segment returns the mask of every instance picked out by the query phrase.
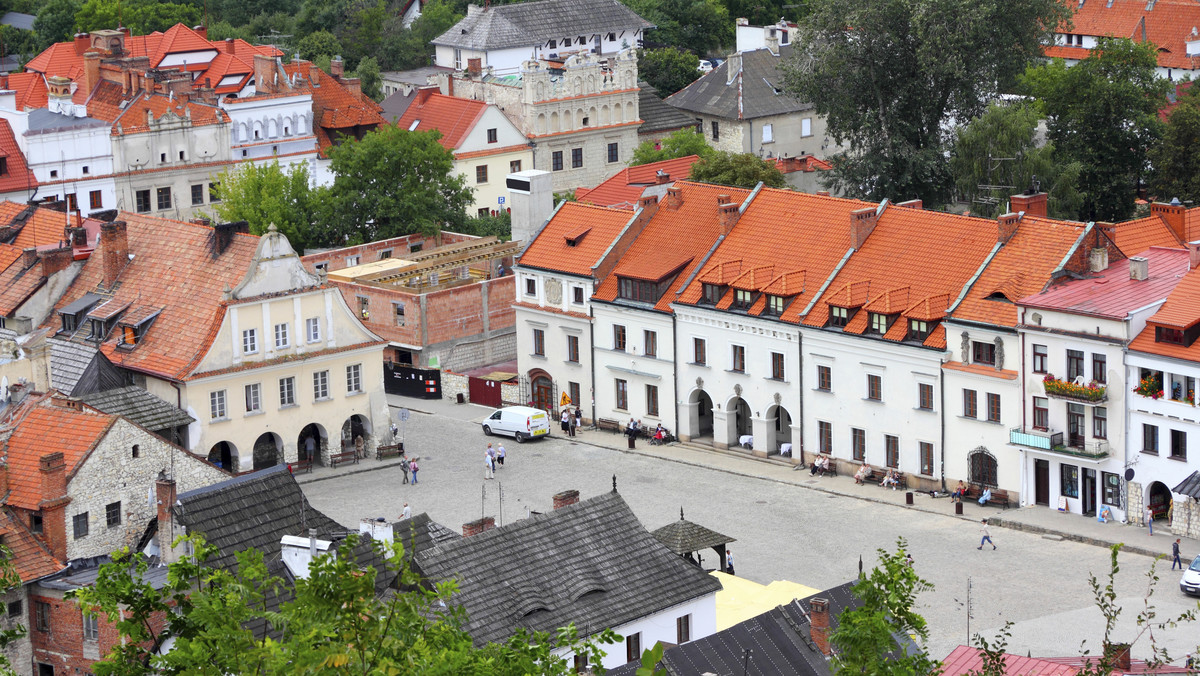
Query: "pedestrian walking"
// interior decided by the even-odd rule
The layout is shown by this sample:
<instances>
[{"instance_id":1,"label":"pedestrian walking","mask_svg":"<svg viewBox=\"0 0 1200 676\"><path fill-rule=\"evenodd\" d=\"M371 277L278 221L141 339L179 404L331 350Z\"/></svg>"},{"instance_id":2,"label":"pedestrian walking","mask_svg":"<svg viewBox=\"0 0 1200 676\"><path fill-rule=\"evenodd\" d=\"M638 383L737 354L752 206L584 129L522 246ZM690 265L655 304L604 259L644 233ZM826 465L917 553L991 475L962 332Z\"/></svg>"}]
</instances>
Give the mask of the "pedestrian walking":
<instances>
[{"instance_id":1,"label":"pedestrian walking","mask_svg":"<svg viewBox=\"0 0 1200 676\"><path fill-rule=\"evenodd\" d=\"M582 428L583 425L582 420L582 413L580 408L576 406L575 413L575 420L576 428Z\"/></svg>"},{"instance_id":2,"label":"pedestrian walking","mask_svg":"<svg viewBox=\"0 0 1200 676\"><path fill-rule=\"evenodd\" d=\"M365 459L365 445L364 440L361 434L356 436L354 443L356 456L360 459Z\"/></svg>"},{"instance_id":3,"label":"pedestrian walking","mask_svg":"<svg viewBox=\"0 0 1200 676\"><path fill-rule=\"evenodd\" d=\"M731 549L726 549L726 568L725 572L731 575L735 575L734 568L734 561Z\"/></svg>"},{"instance_id":4,"label":"pedestrian walking","mask_svg":"<svg viewBox=\"0 0 1200 676\"><path fill-rule=\"evenodd\" d=\"M568 412L569 426L569 436L574 437L576 436L576 430L578 426L578 421L577 416Z\"/></svg>"},{"instance_id":5,"label":"pedestrian walking","mask_svg":"<svg viewBox=\"0 0 1200 676\"><path fill-rule=\"evenodd\" d=\"M981 545L976 548L981 550L985 543L991 544L994 550L997 548L991 538L989 529L987 519L982 519L980 533L981 531Z\"/></svg>"},{"instance_id":6,"label":"pedestrian walking","mask_svg":"<svg viewBox=\"0 0 1200 676\"><path fill-rule=\"evenodd\" d=\"M1181 539L1177 538L1172 544L1172 551L1173 559L1172 570L1175 570L1177 565L1181 571L1184 569L1180 556L1180 543Z\"/></svg>"},{"instance_id":7,"label":"pedestrian walking","mask_svg":"<svg viewBox=\"0 0 1200 676\"><path fill-rule=\"evenodd\" d=\"M305 443L306 456L304 459L309 461L313 461L315 457L315 438L311 435L306 438Z\"/></svg>"},{"instance_id":8,"label":"pedestrian walking","mask_svg":"<svg viewBox=\"0 0 1200 676\"><path fill-rule=\"evenodd\" d=\"M571 416L569 410L563 409L560 420L561 428L563 433L569 436L570 429L570 425L569 420Z\"/></svg>"},{"instance_id":9,"label":"pedestrian walking","mask_svg":"<svg viewBox=\"0 0 1200 676\"><path fill-rule=\"evenodd\" d=\"M1146 522L1150 536L1153 536L1153 525L1154 515L1152 510L1148 505L1145 509L1145 516Z\"/></svg>"},{"instance_id":10,"label":"pedestrian walking","mask_svg":"<svg viewBox=\"0 0 1200 676\"><path fill-rule=\"evenodd\" d=\"M390 428L391 433L393 442L398 442L399 431L397 425L392 421Z\"/></svg>"},{"instance_id":11,"label":"pedestrian walking","mask_svg":"<svg viewBox=\"0 0 1200 676\"><path fill-rule=\"evenodd\" d=\"M494 452L490 444L484 458L485 464L485 480L489 480L494 479L494 464L495 460L494 456Z\"/></svg>"},{"instance_id":12,"label":"pedestrian walking","mask_svg":"<svg viewBox=\"0 0 1200 676\"><path fill-rule=\"evenodd\" d=\"M500 468L503 468L505 463L506 451L502 443L500 443L497 448L496 457Z\"/></svg>"},{"instance_id":13,"label":"pedestrian walking","mask_svg":"<svg viewBox=\"0 0 1200 676\"><path fill-rule=\"evenodd\" d=\"M405 459L401 458L400 464L403 474L403 484L409 484L409 470L410 472L409 463Z\"/></svg>"},{"instance_id":14,"label":"pedestrian walking","mask_svg":"<svg viewBox=\"0 0 1200 676\"><path fill-rule=\"evenodd\" d=\"M411 517L411 509L408 503L404 502L401 518L403 519L407 519Z\"/></svg>"},{"instance_id":15,"label":"pedestrian walking","mask_svg":"<svg viewBox=\"0 0 1200 676\"><path fill-rule=\"evenodd\" d=\"M419 467L417 461L415 457L409 462L411 474L411 483L415 486L418 482L418 475Z\"/></svg>"}]
</instances>

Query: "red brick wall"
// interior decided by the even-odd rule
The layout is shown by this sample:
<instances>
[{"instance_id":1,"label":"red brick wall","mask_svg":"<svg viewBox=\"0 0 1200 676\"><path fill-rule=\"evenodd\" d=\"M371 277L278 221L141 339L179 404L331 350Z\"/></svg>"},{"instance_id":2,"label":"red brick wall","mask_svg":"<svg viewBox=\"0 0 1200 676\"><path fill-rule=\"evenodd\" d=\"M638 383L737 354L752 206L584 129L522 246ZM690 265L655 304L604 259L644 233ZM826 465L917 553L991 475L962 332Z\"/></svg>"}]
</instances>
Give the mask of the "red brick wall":
<instances>
[{"instance_id":1,"label":"red brick wall","mask_svg":"<svg viewBox=\"0 0 1200 676\"><path fill-rule=\"evenodd\" d=\"M482 334L484 327L479 283L469 285L426 294L426 312L425 316L427 344L434 344L463 337Z\"/></svg>"},{"instance_id":2,"label":"red brick wall","mask_svg":"<svg viewBox=\"0 0 1200 676\"><path fill-rule=\"evenodd\" d=\"M473 236L450 232L442 232L439 236L430 237L420 234L415 234L349 247L303 256L302 261L307 269L314 272L316 264L325 263L330 271L346 268L345 259L350 256L359 255L361 264L379 260L379 253L388 249L393 249L392 258L404 258L412 246L419 243L424 250L477 238Z\"/></svg>"},{"instance_id":3,"label":"red brick wall","mask_svg":"<svg viewBox=\"0 0 1200 676\"><path fill-rule=\"evenodd\" d=\"M50 596L41 596L31 593L28 598L28 634L32 644L34 662L53 665L56 674L92 673L91 667L97 660L85 658L81 611L74 601ZM103 657L116 645L120 644L120 636L115 626L107 622L104 617L99 617L99 657ZM36 622L37 602L49 603L51 609L49 631L39 631ZM165 616L159 615L152 623L155 633L160 632L165 625Z\"/></svg>"},{"instance_id":4,"label":"red brick wall","mask_svg":"<svg viewBox=\"0 0 1200 676\"><path fill-rule=\"evenodd\" d=\"M357 314L359 307L358 297L363 296L368 298L371 319L364 322L368 328L386 340L420 346L421 329L420 304L420 296L401 291L362 285L346 282L335 281L351 311ZM405 303L405 326L395 326L393 301Z\"/></svg>"},{"instance_id":5,"label":"red brick wall","mask_svg":"<svg viewBox=\"0 0 1200 676\"><path fill-rule=\"evenodd\" d=\"M489 328L493 331L498 329L509 328L515 326L515 312L512 306L515 298L515 292L516 276L510 275L505 277L492 280L488 285Z\"/></svg>"}]
</instances>

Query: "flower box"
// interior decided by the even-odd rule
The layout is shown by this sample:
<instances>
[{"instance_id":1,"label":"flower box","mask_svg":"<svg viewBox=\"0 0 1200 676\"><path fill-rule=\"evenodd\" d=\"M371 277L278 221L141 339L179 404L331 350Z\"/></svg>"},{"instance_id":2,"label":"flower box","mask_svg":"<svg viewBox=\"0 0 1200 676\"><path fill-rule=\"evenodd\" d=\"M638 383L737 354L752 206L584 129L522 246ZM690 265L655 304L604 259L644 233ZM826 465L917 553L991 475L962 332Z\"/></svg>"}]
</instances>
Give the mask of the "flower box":
<instances>
[{"instance_id":1,"label":"flower box","mask_svg":"<svg viewBox=\"0 0 1200 676\"><path fill-rule=\"evenodd\" d=\"M1164 394L1162 387L1161 381L1153 377L1146 377L1141 380L1137 386L1132 391L1136 394L1156 400L1162 398Z\"/></svg>"},{"instance_id":2,"label":"flower box","mask_svg":"<svg viewBox=\"0 0 1200 676\"><path fill-rule=\"evenodd\" d=\"M1045 393L1050 396L1088 402L1099 402L1106 400L1106 387L1093 381L1085 385L1063 380L1056 379L1053 375L1048 375L1042 380Z\"/></svg>"}]
</instances>

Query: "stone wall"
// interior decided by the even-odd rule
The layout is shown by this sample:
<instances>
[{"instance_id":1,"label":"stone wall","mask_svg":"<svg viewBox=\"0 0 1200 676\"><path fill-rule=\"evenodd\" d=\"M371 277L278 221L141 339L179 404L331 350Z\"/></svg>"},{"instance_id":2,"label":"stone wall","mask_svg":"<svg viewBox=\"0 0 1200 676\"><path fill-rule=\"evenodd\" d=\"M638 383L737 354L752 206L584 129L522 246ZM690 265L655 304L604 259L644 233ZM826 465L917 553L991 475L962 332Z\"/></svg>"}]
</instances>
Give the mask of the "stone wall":
<instances>
[{"instance_id":1,"label":"stone wall","mask_svg":"<svg viewBox=\"0 0 1200 676\"><path fill-rule=\"evenodd\" d=\"M24 585L19 585L3 594L4 612L0 616L0 630L6 630L15 629L19 624L28 628L30 614L28 610L28 587ZM4 649L3 653L8 659L13 672L21 676L32 676L32 645L27 632L26 634L12 642ZM20 603L21 613L14 617L10 617L8 611L9 604Z\"/></svg>"},{"instance_id":2,"label":"stone wall","mask_svg":"<svg viewBox=\"0 0 1200 676\"><path fill-rule=\"evenodd\" d=\"M1144 487L1141 483L1131 481L1127 483L1127 494L1128 498L1126 508L1126 522L1130 524L1135 524L1143 527L1146 525L1144 509L1143 496Z\"/></svg>"},{"instance_id":3,"label":"stone wall","mask_svg":"<svg viewBox=\"0 0 1200 676\"><path fill-rule=\"evenodd\" d=\"M1174 496L1172 515L1172 521L1170 529L1177 536L1200 539L1200 501L1186 497Z\"/></svg>"}]
</instances>

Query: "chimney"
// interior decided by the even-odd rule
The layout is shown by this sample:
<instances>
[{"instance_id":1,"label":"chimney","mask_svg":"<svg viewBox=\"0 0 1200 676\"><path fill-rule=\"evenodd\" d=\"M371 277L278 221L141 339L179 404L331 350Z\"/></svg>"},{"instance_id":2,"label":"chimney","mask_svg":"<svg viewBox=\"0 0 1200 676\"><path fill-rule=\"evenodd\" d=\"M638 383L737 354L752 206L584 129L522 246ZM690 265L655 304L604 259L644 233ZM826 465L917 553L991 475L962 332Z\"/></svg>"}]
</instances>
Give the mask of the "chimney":
<instances>
[{"instance_id":1,"label":"chimney","mask_svg":"<svg viewBox=\"0 0 1200 676\"><path fill-rule=\"evenodd\" d=\"M1104 271L1108 266L1108 252L1106 248L1101 247L1091 249L1089 257L1089 268L1091 272L1096 273Z\"/></svg>"},{"instance_id":2,"label":"chimney","mask_svg":"<svg viewBox=\"0 0 1200 676\"><path fill-rule=\"evenodd\" d=\"M483 517L483 518L464 524L462 528L464 538L477 535L495 528L495 521L493 517Z\"/></svg>"},{"instance_id":3,"label":"chimney","mask_svg":"<svg viewBox=\"0 0 1200 676\"><path fill-rule=\"evenodd\" d=\"M425 105L432 95L437 94L439 90L437 87L421 87L417 89L414 103L419 106Z\"/></svg>"},{"instance_id":4,"label":"chimney","mask_svg":"<svg viewBox=\"0 0 1200 676\"><path fill-rule=\"evenodd\" d=\"M356 77L352 78L341 78L341 84L354 95L360 98L362 97L361 86L361 79Z\"/></svg>"},{"instance_id":5,"label":"chimney","mask_svg":"<svg viewBox=\"0 0 1200 676\"><path fill-rule=\"evenodd\" d=\"M900 207L913 209L918 210L923 209L923 201L920 199L913 199L907 201L896 204L896 206Z\"/></svg>"},{"instance_id":6,"label":"chimney","mask_svg":"<svg viewBox=\"0 0 1200 676\"><path fill-rule=\"evenodd\" d=\"M100 65L101 57L98 52L87 52L84 56L84 83L85 93L90 94L95 88L100 80Z\"/></svg>"},{"instance_id":7,"label":"chimney","mask_svg":"<svg viewBox=\"0 0 1200 676\"><path fill-rule=\"evenodd\" d=\"M1009 213L998 216L998 242L1005 245L1016 233L1018 229L1021 216L1015 213Z\"/></svg>"},{"instance_id":8,"label":"chimney","mask_svg":"<svg viewBox=\"0 0 1200 676\"><path fill-rule=\"evenodd\" d=\"M219 223L213 226L214 256L221 256L232 242L236 233L248 233L248 224L244 221L237 221L239 222Z\"/></svg>"},{"instance_id":9,"label":"chimney","mask_svg":"<svg viewBox=\"0 0 1200 676\"><path fill-rule=\"evenodd\" d=\"M316 529L309 529L307 536L282 535L280 543L281 545L280 558L291 574L298 579L308 579L310 567L317 557L323 555L331 555L336 557L336 548L332 547L332 541L318 539Z\"/></svg>"},{"instance_id":10,"label":"chimney","mask_svg":"<svg viewBox=\"0 0 1200 676\"><path fill-rule=\"evenodd\" d=\"M867 207L852 211L850 215L851 221L851 242L852 248L856 251L860 249L877 224L878 214L878 209L875 207Z\"/></svg>"},{"instance_id":11,"label":"chimney","mask_svg":"<svg viewBox=\"0 0 1200 676\"><path fill-rule=\"evenodd\" d=\"M554 495L553 498L553 509L556 510L579 502L579 490L567 490Z\"/></svg>"},{"instance_id":12,"label":"chimney","mask_svg":"<svg viewBox=\"0 0 1200 676\"><path fill-rule=\"evenodd\" d=\"M767 29L767 35L764 36L764 47L774 56L779 56L779 37L776 29L770 28L772 29Z\"/></svg>"},{"instance_id":13,"label":"chimney","mask_svg":"<svg viewBox=\"0 0 1200 676\"><path fill-rule=\"evenodd\" d=\"M155 481L156 498L157 538L161 560L165 563L173 563L179 559L179 555L172 546L175 536L175 530L172 509L176 501L176 484L174 480L161 478Z\"/></svg>"},{"instance_id":14,"label":"chimney","mask_svg":"<svg viewBox=\"0 0 1200 676\"><path fill-rule=\"evenodd\" d=\"M732 203L722 204L718 207L719 221L722 235L728 235L737 223L740 217L739 205Z\"/></svg>"},{"instance_id":15,"label":"chimney","mask_svg":"<svg viewBox=\"0 0 1200 676\"><path fill-rule=\"evenodd\" d=\"M319 85L319 76L320 70L318 66L314 64L310 64L309 71L309 78L310 82L314 85Z\"/></svg>"},{"instance_id":16,"label":"chimney","mask_svg":"<svg viewBox=\"0 0 1200 676\"><path fill-rule=\"evenodd\" d=\"M60 248L38 251L38 257L42 263L42 274L47 278L70 266L74 259L73 249L69 245Z\"/></svg>"},{"instance_id":17,"label":"chimney","mask_svg":"<svg viewBox=\"0 0 1200 676\"><path fill-rule=\"evenodd\" d=\"M1048 194L1044 192L1037 192L1010 196L1010 211L1018 213L1024 213L1033 216L1045 218L1047 215Z\"/></svg>"},{"instance_id":18,"label":"chimney","mask_svg":"<svg viewBox=\"0 0 1200 676\"><path fill-rule=\"evenodd\" d=\"M10 405L14 406L22 402L28 393L30 388L23 380L10 384L9 389Z\"/></svg>"},{"instance_id":19,"label":"chimney","mask_svg":"<svg viewBox=\"0 0 1200 676\"><path fill-rule=\"evenodd\" d=\"M67 560L66 519L66 506L72 501L66 494L66 467L63 453L57 452L41 456L39 466L41 477L41 499L39 506L43 520L43 537L52 554L61 560Z\"/></svg>"},{"instance_id":20,"label":"chimney","mask_svg":"<svg viewBox=\"0 0 1200 676\"><path fill-rule=\"evenodd\" d=\"M274 57L262 54L255 54L253 59L254 65L255 86L258 93L274 93Z\"/></svg>"},{"instance_id":21,"label":"chimney","mask_svg":"<svg viewBox=\"0 0 1200 676\"><path fill-rule=\"evenodd\" d=\"M203 38L207 40L207 27L203 25L193 26L193 30L197 33Z\"/></svg>"},{"instance_id":22,"label":"chimney","mask_svg":"<svg viewBox=\"0 0 1200 676\"><path fill-rule=\"evenodd\" d=\"M1186 241L1187 234L1185 231L1185 208L1180 204L1178 198L1173 198L1170 204L1164 203L1152 203L1150 206L1151 214L1159 216L1172 231L1180 242Z\"/></svg>"},{"instance_id":23,"label":"chimney","mask_svg":"<svg viewBox=\"0 0 1200 676\"><path fill-rule=\"evenodd\" d=\"M1136 281L1144 281L1148 279L1148 259L1140 256L1129 257L1129 267L1130 279Z\"/></svg>"},{"instance_id":24,"label":"chimney","mask_svg":"<svg viewBox=\"0 0 1200 676\"><path fill-rule=\"evenodd\" d=\"M665 207L671 210L676 210L681 207L683 202L681 189L677 187L668 188L665 199L663 203Z\"/></svg>"},{"instance_id":25,"label":"chimney","mask_svg":"<svg viewBox=\"0 0 1200 676\"><path fill-rule=\"evenodd\" d=\"M654 211L657 209L658 199L658 195L647 195L638 198L638 208L645 210Z\"/></svg>"},{"instance_id":26,"label":"chimney","mask_svg":"<svg viewBox=\"0 0 1200 676\"><path fill-rule=\"evenodd\" d=\"M36 247L22 249L21 262L21 269L27 269L36 263L39 257Z\"/></svg>"},{"instance_id":27,"label":"chimney","mask_svg":"<svg viewBox=\"0 0 1200 676\"><path fill-rule=\"evenodd\" d=\"M1104 647L1104 655L1109 658L1111 667L1118 672L1125 673L1131 670L1131 648L1130 644L1120 643L1114 644L1106 644Z\"/></svg>"},{"instance_id":28,"label":"chimney","mask_svg":"<svg viewBox=\"0 0 1200 676\"><path fill-rule=\"evenodd\" d=\"M467 73L470 77L478 77L482 71L482 58L468 58Z\"/></svg>"},{"instance_id":29,"label":"chimney","mask_svg":"<svg viewBox=\"0 0 1200 676\"><path fill-rule=\"evenodd\" d=\"M657 170L655 176L655 183L660 185L670 182L670 174L661 170Z\"/></svg>"},{"instance_id":30,"label":"chimney","mask_svg":"<svg viewBox=\"0 0 1200 676\"><path fill-rule=\"evenodd\" d=\"M726 76L727 80L726 85L731 84L738 76L742 68L742 56L741 52L737 52L728 56L726 64L727 70Z\"/></svg>"},{"instance_id":31,"label":"chimney","mask_svg":"<svg viewBox=\"0 0 1200 676\"><path fill-rule=\"evenodd\" d=\"M78 33L74 35L74 47L76 55L83 55L91 46L89 33Z\"/></svg>"},{"instance_id":32,"label":"chimney","mask_svg":"<svg viewBox=\"0 0 1200 676\"><path fill-rule=\"evenodd\" d=\"M236 50L235 47L235 38L226 38L225 43L225 52L229 54L234 54Z\"/></svg>"},{"instance_id":33,"label":"chimney","mask_svg":"<svg viewBox=\"0 0 1200 676\"><path fill-rule=\"evenodd\" d=\"M332 58L330 65L330 74L336 78L339 79L344 75L344 62L339 54Z\"/></svg>"},{"instance_id":34,"label":"chimney","mask_svg":"<svg viewBox=\"0 0 1200 676\"><path fill-rule=\"evenodd\" d=\"M116 221L102 224L99 240L99 246L102 256L103 273L102 282L105 289L112 289L120 273L128 262L128 242L125 221Z\"/></svg>"},{"instance_id":35,"label":"chimney","mask_svg":"<svg viewBox=\"0 0 1200 676\"><path fill-rule=\"evenodd\" d=\"M1187 247L1189 254L1189 271L1200 267L1200 240L1188 242Z\"/></svg>"},{"instance_id":36,"label":"chimney","mask_svg":"<svg viewBox=\"0 0 1200 676\"><path fill-rule=\"evenodd\" d=\"M717 205L722 205L730 203L732 200L730 195L726 194L721 194L717 195Z\"/></svg>"},{"instance_id":37,"label":"chimney","mask_svg":"<svg viewBox=\"0 0 1200 676\"><path fill-rule=\"evenodd\" d=\"M551 173L543 170L526 170L506 175L505 182L509 192L508 201L511 206L511 241L528 243L533 241L550 218L555 209Z\"/></svg>"},{"instance_id":38,"label":"chimney","mask_svg":"<svg viewBox=\"0 0 1200 676\"><path fill-rule=\"evenodd\" d=\"M831 655L829 639L830 631L828 605L828 600L823 598L812 598L810 602L810 632L811 638L823 655L827 656Z\"/></svg>"}]
</instances>

